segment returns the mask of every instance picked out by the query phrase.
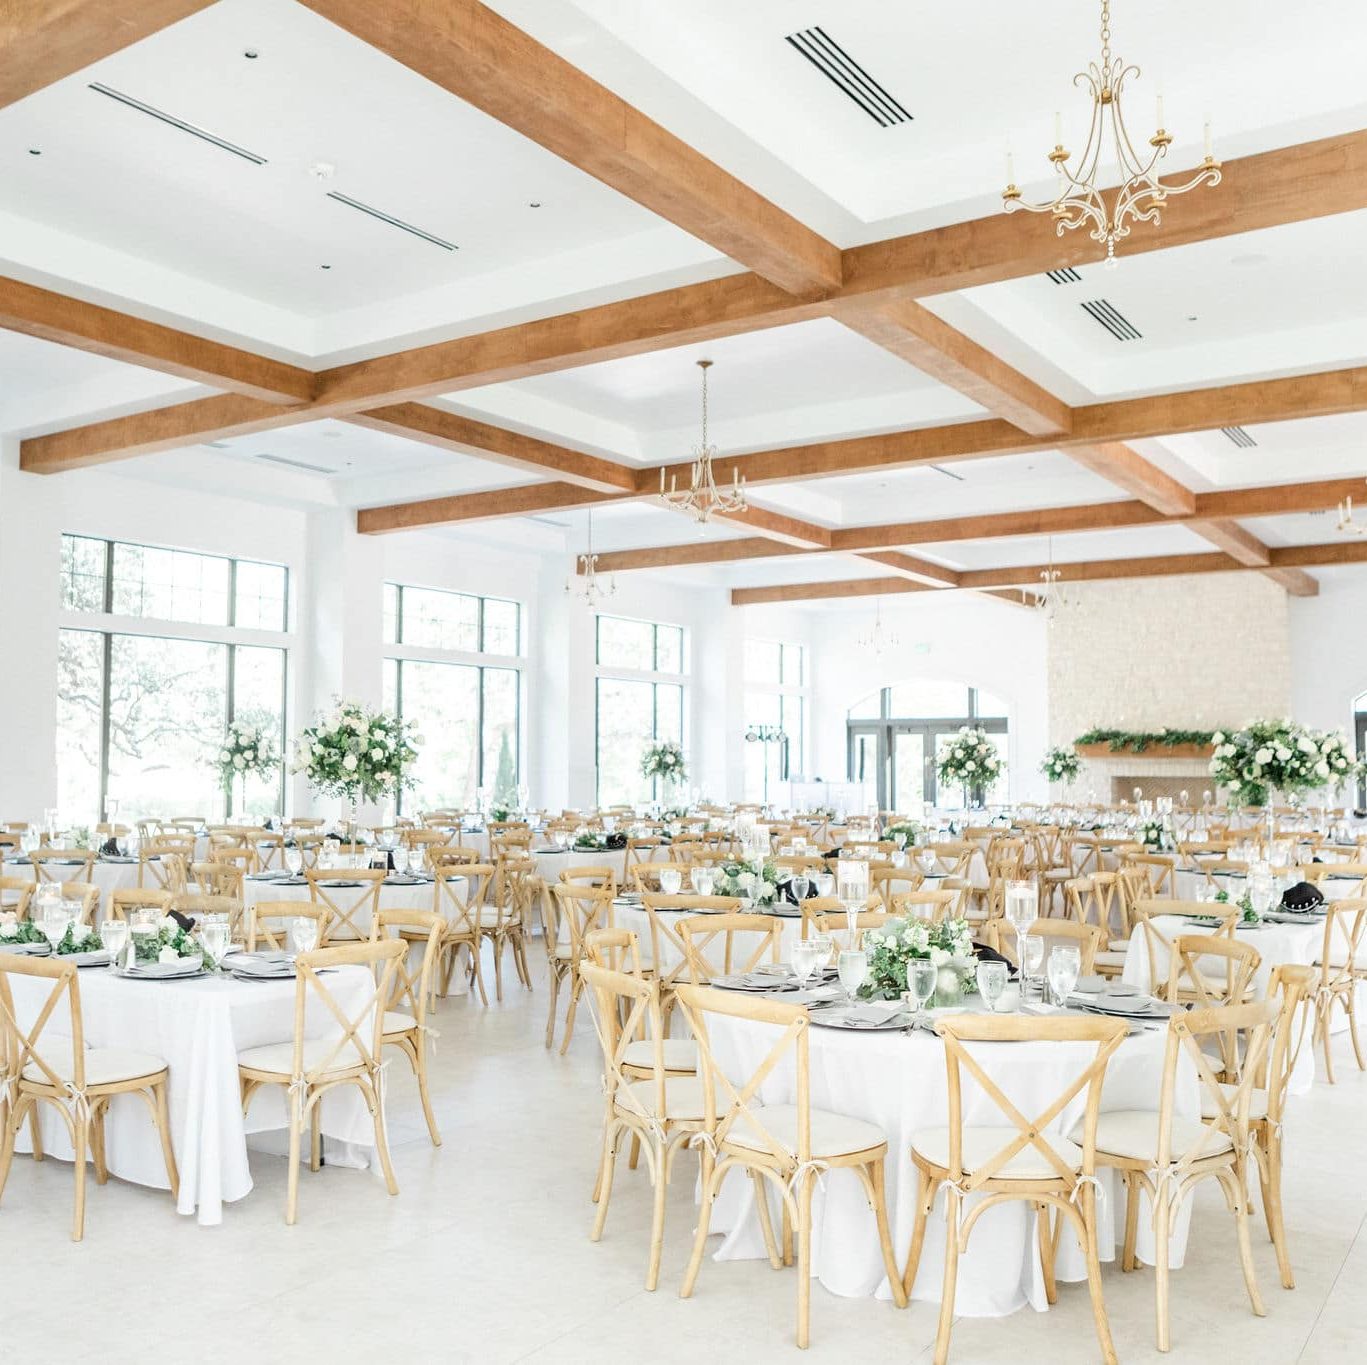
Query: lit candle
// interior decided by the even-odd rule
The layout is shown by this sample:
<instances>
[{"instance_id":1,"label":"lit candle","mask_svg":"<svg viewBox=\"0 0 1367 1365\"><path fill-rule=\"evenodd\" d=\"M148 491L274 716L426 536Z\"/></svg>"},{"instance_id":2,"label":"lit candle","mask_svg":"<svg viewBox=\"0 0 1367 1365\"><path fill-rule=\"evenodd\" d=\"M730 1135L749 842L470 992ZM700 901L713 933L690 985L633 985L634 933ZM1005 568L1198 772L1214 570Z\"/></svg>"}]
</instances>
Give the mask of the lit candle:
<instances>
[{"instance_id":1,"label":"lit candle","mask_svg":"<svg viewBox=\"0 0 1367 1365\"><path fill-rule=\"evenodd\" d=\"M1062 129L1061 112L1055 111L1054 122L1056 146L1060 147L1063 145L1062 134Z\"/></svg>"},{"instance_id":2,"label":"lit candle","mask_svg":"<svg viewBox=\"0 0 1367 1365\"><path fill-rule=\"evenodd\" d=\"M1204 125L1204 137L1205 155L1207 159L1212 158L1212 150L1213 146L1212 137L1212 126L1211 121L1207 119Z\"/></svg>"}]
</instances>

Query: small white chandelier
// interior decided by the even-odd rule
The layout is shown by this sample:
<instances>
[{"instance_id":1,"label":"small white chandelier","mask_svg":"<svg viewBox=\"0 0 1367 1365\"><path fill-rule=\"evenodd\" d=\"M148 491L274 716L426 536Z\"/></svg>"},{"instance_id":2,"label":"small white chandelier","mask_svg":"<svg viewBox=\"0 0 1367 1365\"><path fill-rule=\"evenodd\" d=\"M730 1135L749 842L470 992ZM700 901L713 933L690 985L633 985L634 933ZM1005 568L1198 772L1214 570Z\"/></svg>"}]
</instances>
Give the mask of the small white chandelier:
<instances>
[{"instance_id":1,"label":"small white chandelier","mask_svg":"<svg viewBox=\"0 0 1367 1365\"><path fill-rule=\"evenodd\" d=\"M876 600L875 619L870 628L858 637L856 643L859 648L870 652L876 657L881 657L885 651L897 648L900 644L900 637L894 632L884 628L881 618L881 598Z\"/></svg>"},{"instance_id":2,"label":"small white chandelier","mask_svg":"<svg viewBox=\"0 0 1367 1365\"><path fill-rule=\"evenodd\" d=\"M1340 533L1356 535L1367 535L1367 527L1355 521L1352 497L1348 496L1338 504L1338 519L1336 528Z\"/></svg>"},{"instance_id":3,"label":"small white chandelier","mask_svg":"<svg viewBox=\"0 0 1367 1365\"><path fill-rule=\"evenodd\" d=\"M744 491L744 480L733 469L733 484L728 492L718 490L712 466L718 450L708 442L708 370L714 362L705 358L696 362L702 371L702 419L701 442L694 450L690 486L682 492L677 490L676 479L672 477L666 491L666 469L660 468L660 499L665 505L690 513L698 523L706 523L715 514L732 514L746 511L747 507Z\"/></svg>"},{"instance_id":4,"label":"small white chandelier","mask_svg":"<svg viewBox=\"0 0 1367 1365\"><path fill-rule=\"evenodd\" d=\"M1072 610L1078 603L1078 597L1061 586L1061 571L1055 567L1052 557L1052 537L1048 539L1048 565L1040 574L1041 587L1035 590L1034 605L1041 613L1048 624L1052 626L1060 611Z\"/></svg>"},{"instance_id":5,"label":"small white chandelier","mask_svg":"<svg viewBox=\"0 0 1367 1365\"><path fill-rule=\"evenodd\" d=\"M1067 166L1071 155L1063 144L1061 115L1055 114L1055 146L1048 156L1058 177L1055 197L1047 203L1027 203L1015 183L1013 159L1008 151L1004 210L1052 214L1059 237L1067 230L1090 224L1092 238L1106 247L1106 266L1115 266L1115 242L1129 235L1134 222L1161 223L1160 212L1170 196L1183 194L1203 184L1216 185L1221 181L1221 164L1213 158L1210 122L1205 123L1204 161L1185 184L1163 184L1155 168L1164 159L1173 137L1164 129L1162 94L1157 97L1157 130L1148 142L1153 150L1145 164L1131 141L1121 106L1122 85L1131 74L1139 76L1139 69L1111 56L1110 0L1101 0L1101 60L1074 76L1074 85L1089 87L1093 104L1087 142L1075 172ZM1104 150L1113 150L1122 179L1109 205L1098 183Z\"/></svg>"},{"instance_id":6,"label":"small white chandelier","mask_svg":"<svg viewBox=\"0 0 1367 1365\"><path fill-rule=\"evenodd\" d=\"M598 554L592 550L592 509L587 512L587 538L586 551L576 557L576 563L578 584L577 591L590 609L603 599L616 593L615 577L609 576L605 586L597 571ZM575 592L574 579L567 579L564 590L567 595Z\"/></svg>"}]
</instances>

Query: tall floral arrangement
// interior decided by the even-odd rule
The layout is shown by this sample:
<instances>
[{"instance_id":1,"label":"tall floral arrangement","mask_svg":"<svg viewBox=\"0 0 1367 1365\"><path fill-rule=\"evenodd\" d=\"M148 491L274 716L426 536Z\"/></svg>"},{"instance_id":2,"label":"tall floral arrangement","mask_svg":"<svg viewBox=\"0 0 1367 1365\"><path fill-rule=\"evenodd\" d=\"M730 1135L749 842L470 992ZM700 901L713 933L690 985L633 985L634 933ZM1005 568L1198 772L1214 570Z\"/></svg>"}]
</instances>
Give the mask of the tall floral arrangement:
<instances>
[{"instance_id":1,"label":"tall floral arrangement","mask_svg":"<svg viewBox=\"0 0 1367 1365\"><path fill-rule=\"evenodd\" d=\"M1005 765L995 745L982 728L963 726L941 753L937 769L940 781L944 785L965 787L976 793L988 788L998 779Z\"/></svg>"},{"instance_id":2,"label":"tall floral arrangement","mask_svg":"<svg viewBox=\"0 0 1367 1365\"><path fill-rule=\"evenodd\" d=\"M1345 737L1339 732L1316 732L1289 720L1259 720L1229 734L1217 731L1212 738L1215 746L1209 773L1239 804L1266 805L1270 790L1294 797L1312 789L1344 782L1352 767Z\"/></svg>"},{"instance_id":3,"label":"tall floral arrangement","mask_svg":"<svg viewBox=\"0 0 1367 1365\"><path fill-rule=\"evenodd\" d=\"M397 795L400 788L413 785L409 772L423 739L413 724L385 711L371 711L358 702L339 700L331 713L299 734L292 771L304 774L313 789L323 795L339 797L354 805L361 800L378 801Z\"/></svg>"},{"instance_id":4,"label":"tall floral arrangement","mask_svg":"<svg viewBox=\"0 0 1367 1365\"><path fill-rule=\"evenodd\" d=\"M233 720L228 723L223 742L218 749L215 762L223 789L231 806L233 782L251 777L272 778L281 760L271 737L260 728L243 721Z\"/></svg>"},{"instance_id":5,"label":"tall floral arrangement","mask_svg":"<svg viewBox=\"0 0 1367 1365\"><path fill-rule=\"evenodd\" d=\"M680 745L671 741L663 741L652 744L644 751L641 761L641 774L648 778L660 778L663 782L676 784L684 782L687 776L685 759Z\"/></svg>"},{"instance_id":6,"label":"tall floral arrangement","mask_svg":"<svg viewBox=\"0 0 1367 1365\"><path fill-rule=\"evenodd\" d=\"M1076 780L1080 771L1080 759L1073 748L1057 747L1048 750L1040 766L1041 772L1050 783L1070 783Z\"/></svg>"}]
</instances>

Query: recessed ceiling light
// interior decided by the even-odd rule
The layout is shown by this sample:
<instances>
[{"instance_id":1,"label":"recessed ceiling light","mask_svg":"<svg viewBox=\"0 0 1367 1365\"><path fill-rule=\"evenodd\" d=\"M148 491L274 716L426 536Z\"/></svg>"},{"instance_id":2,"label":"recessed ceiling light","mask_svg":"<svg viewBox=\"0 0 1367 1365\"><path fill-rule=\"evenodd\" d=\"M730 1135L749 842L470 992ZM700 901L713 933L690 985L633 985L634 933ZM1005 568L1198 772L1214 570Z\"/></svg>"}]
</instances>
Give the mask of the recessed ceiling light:
<instances>
[{"instance_id":1,"label":"recessed ceiling light","mask_svg":"<svg viewBox=\"0 0 1367 1365\"><path fill-rule=\"evenodd\" d=\"M1187 315L1187 321L1193 323L1198 321L1198 315Z\"/></svg>"},{"instance_id":2,"label":"recessed ceiling light","mask_svg":"<svg viewBox=\"0 0 1367 1365\"><path fill-rule=\"evenodd\" d=\"M28 148L28 154L32 156L41 156L42 154L41 149L33 148Z\"/></svg>"},{"instance_id":3,"label":"recessed ceiling light","mask_svg":"<svg viewBox=\"0 0 1367 1365\"><path fill-rule=\"evenodd\" d=\"M244 58L250 60L256 60L259 54L256 50L248 49L243 52Z\"/></svg>"},{"instance_id":4,"label":"recessed ceiling light","mask_svg":"<svg viewBox=\"0 0 1367 1365\"><path fill-rule=\"evenodd\" d=\"M538 209L543 206L540 201L529 201L529 207L533 209Z\"/></svg>"},{"instance_id":5,"label":"recessed ceiling light","mask_svg":"<svg viewBox=\"0 0 1367 1365\"><path fill-rule=\"evenodd\" d=\"M327 271L332 268L330 264L321 264L320 269Z\"/></svg>"}]
</instances>

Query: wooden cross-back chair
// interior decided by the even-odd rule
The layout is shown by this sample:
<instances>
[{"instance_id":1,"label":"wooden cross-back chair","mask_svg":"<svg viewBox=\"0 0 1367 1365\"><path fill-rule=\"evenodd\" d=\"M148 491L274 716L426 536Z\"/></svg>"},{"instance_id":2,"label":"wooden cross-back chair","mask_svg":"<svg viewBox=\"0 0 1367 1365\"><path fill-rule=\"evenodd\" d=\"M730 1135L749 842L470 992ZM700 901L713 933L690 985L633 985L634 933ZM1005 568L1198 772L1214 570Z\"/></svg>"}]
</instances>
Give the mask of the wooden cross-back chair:
<instances>
[{"instance_id":1,"label":"wooden cross-back chair","mask_svg":"<svg viewBox=\"0 0 1367 1365\"><path fill-rule=\"evenodd\" d=\"M738 913L723 913L690 916L680 919L676 928L686 956L689 979L694 984L705 984L715 977L750 972L762 964L778 962L782 922L774 916Z\"/></svg>"},{"instance_id":2,"label":"wooden cross-back chair","mask_svg":"<svg viewBox=\"0 0 1367 1365\"><path fill-rule=\"evenodd\" d=\"M583 983L578 968L587 955L586 939L595 931L611 927L612 903L615 892L612 869L581 868L562 871L560 882L551 885L549 903L554 923L547 926L546 945L548 956L550 996L545 1045L548 1049L553 1043L558 996L563 985L569 993L561 1055L569 1049ZM596 884L591 876L579 881L564 880L570 874L592 874L600 872L608 875Z\"/></svg>"},{"instance_id":3,"label":"wooden cross-back chair","mask_svg":"<svg viewBox=\"0 0 1367 1365\"><path fill-rule=\"evenodd\" d=\"M706 913L730 915L739 912L741 904L739 898L714 896L705 897L688 894L673 896L645 894L641 900L650 930L650 948L643 958L649 964L660 984L661 1005L667 1018L673 1009L673 991L679 983L689 980L689 957L688 948L680 931L680 912Z\"/></svg>"},{"instance_id":4,"label":"wooden cross-back chair","mask_svg":"<svg viewBox=\"0 0 1367 1365\"><path fill-rule=\"evenodd\" d=\"M209 862L233 868L242 876L262 870L256 847L250 844L222 846L211 848L209 855Z\"/></svg>"},{"instance_id":5,"label":"wooden cross-back chair","mask_svg":"<svg viewBox=\"0 0 1367 1365\"><path fill-rule=\"evenodd\" d=\"M658 834L628 838L623 854L623 877L630 882L637 866L669 859L669 845Z\"/></svg>"},{"instance_id":6,"label":"wooden cross-back chair","mask_svg":"<svg viewBox=\"0 0 1367 1365\"><path fill-rule=\"evenodd\" d=\"M169 908L183 915L197 919L208 914L227 916L231 937L234 941L242 942L245 936L245 913L243 901L236 897L197 893L182 892L171 896Z\"/></svg>"},{"instance_id":7,"label":"wooden cross-back chair","mask_svg":"<svg viewBox=\"0 0 1367 1365\"><path fill-rule=\"evenodd\" d=\"M1045 957L1040 972L1045 971L1049 954L1055 946L1062 944L1075 946L1079 949L1082 975L1090 974L1094 971L1095 956L1103 940L1099 931L1093 927L1073 920L1054 917L1037 919L1031 926L1027 936L1037 936L1044 940ZM979 935L988 945L1018 967L1017 942L1014 927L1004 918L999 917L986 922Z\"/></svg>"},{"instance_id":8,"label":"wooden cross-back chair","mask_svg":"<svg viewBox=\"0 0 1367 1365\"><path fill-rule=\"evenodd\" d=\"M449 847L453 842L453 836L445 830L426 828L410 828L403 831L401 838L402 845L411 852L416 849L421 853L424 863L435 870L434 854L437 850Z\"/></svg>"},{"instance_id":9,"label":"wooden cross-back chair","mask_svg":"<svg viewBox=\"0 0 1367 1365\"><path fill-rule=\"evenodd\" d=\"M36 883L31 877L0 877L0 913L15 914L19 921L27 920L31 898L36 888Z\"/></svg>"},{"instance_id":10,"label":"wooden cross-back chair","mask_svg":"<svg viewBox=\"0 0 1367 1365\"><path fill-rule=\"evenodd\" d=\"M693 868L690 864L672 861L638 862L628 866L629 886L638 893L667 894L682 894L691 887L690 875ZM673 892L663 892L660 883L661 874L678 873L679 887Z\"/></svg>"},{"instance_id":11,"label":"wooden cross-back chair","mask_svg":"<svg viewBox=\"0 0 1367 1365\"><path fill-rule=\"evenodd\" d=\"M436 1034L425 1021L430 1012L432 984L440 953L444 922L436 912L411 909L381 909L372 922L372 935L376 940L397 939L405 944L406 952L396 960L388 994L380 1001L383 1012L382 1045L399 1049L408 1060L418 1084L421 1103L432 1144L440 1147L442 1139L431 1103L428 1083L427 1038Z\"/></svg>"},{"instance_id":12,"label":"wooden cross-back chair","mask_svg":"<svg viewBox=\"0 0 1367 1365\"><path fill-rule=\"evenodd\" d=\"M1121 882L1135 885L1138 899L1151 899L1174 896L1175 892L1175 879L1176 857L1172 855L1137 853L1125 854L1119 869ZM1142 891L1139 890L1142 873Z\"/></svg>"},{"instance_id":13,"label":"wooden cross-back chair","mask_svg":"<svg viewBox=\"0 0 1367 1365\"><path fill-rule=\"evenodd\" d=\"M274 951L290 951L289 926L296 919L313 920L316 932L316 945L324 942L324 933L330 914L326 905L294 900L257 901L248 907L246 913L246 946L250 953L262 948Z\"/></svg>"},{"instance_id":14,"label":"wooden cross-back chair","mask_svg":"<svg viewBox=\"0 0 1367 1365\"><path fill-rule=\"evenodd\" d=\"M1331 1045L1331 1027L1335 1005L1344 1011L1348 1019L1351 1039L1359 1068L1364 1069L1364 1057L1359 1039L1356 1012L1357 987L1367 975L1367 899L1344 899L1327 903L1322 939L1315 965L1317 977L1314 996L1315 1020L1315 1042L1322 1047L1326 1077L1331 1084L1335 1083Z\"/></svg>"},{"instance_id":15,"label":"wooden cross-back chair","mask_svg":"<svg viewBox=\"0 0 1367 1365\"><path fill-rule=\"evenodd\" d=\"M1246 1289L1254 1315L1265 1316L1253 1264L1248 1226L1250 1119L1256 1083L1278 1010L1273 1001L1176 1011L1169 1020L1158 1114L1143 1110L1119 1110L1100 1114L1096 1129L1097 1163L1120 1170L1128 1191L1122 1270L1133 1270L1141 1190L1148 1197L1155 1225L1156 1344L1161 1352L1170 1349L1169 1302L1170 1240L1181 1205L1203 1179L1217 1179L1233 1214ZM1208 1118L1189 1118L1177 1112L1178 1066L1195 1068ZM1243 1073L1236 1085L1222 1081L1216 1069L1219 1059L1242 1038Z\"/></svg>"},{"instance_id":16,"label":"wooden cross-back chair","mask_svg":"<svg viewBox=\"0 0 1367 1365\"><path fill-rule=\"evenodd\" d=\"M468 969L472 986L478 988L482 1004L487 1006L488 998L483 978L482 957L483 917L490 884L495 872L493 864L479 863L436 869L435 874L433 909L445 921L440 952L440 995L446 996L462 948L468 954Z\"/></svg>"},{"instance_id":17,"label":"wooden cross-back chair","mask_svg":"<svg viewBox=\"0 0 1367 1365\"><path fill-rule=\"evenodd\" d=\"M194 840L176 841L163 839L139 846L138 885L177 893L185 890L187 869L193 857Z\"/></svg>"},{"instance_id":18,"label":"wooden cross-back chair","mask_svg":"<svg viewBox=\"0 0 1367 1365\"><path fill-rule=\"evenodd\" d=\"M968 1015L939 1019L934 1029L944 1042L948 1090L948 1125L916 1131L910 1149L919 1180L911 1245L900 1283L907 1298L915 1286L927 1224L939 1190L945 1189L946 1225L943 1282L934 1359L940 1365L947 1361L954 1314L958 1264L981 1214L998 1204L1023 1200L1035 1209L1046 1297L1051 1304L1057 1298L1054 1270L1055 1223L1070 1222L1084 1250L1095 1326L1104 1360L1113 1365L1116 1360L1104 1300L1098 1242L1096 1165L1098 1116L1107 1065L1128 1032L1121 1020ZM1068 1081L1041 1106L1025 1113L984 1067L971 1045L1024 1041L1070 1047L1094 1045L1070 1070ZM992 1103L991 1117L972 1126L964 1122L965 1081ZM1085 1102L1083 1117L1071 1136L1058 1131L1064 1115L1081 1099ZM964 1205L969 1195L983 1196L969 1209Z\"/></svg>"},{"instance_id":19,"label":"wooden cross-back chair","mask_svg":"<svg viewBox=\"0 0 1367 1365\"><path fill-rule=\"evenodd\" d=\"M329 913L319 946L328 946L334 942L365 940L370 937L371 922L378 909L379 895L387 873L385 869L375 868L324 870L310 867L304 871L311 902L326 907Z\"/></svg>"},{"instance_id":20,"label":"wooden cross-back chair","mask_svg":"<svg viewBox=\"0 0 1367 1365\"><path fill-rule=\"evenodd\" d=\"M384 1109L380 1097L385 1005L391 998L398 963L408 950L407 944L397 939L382 939L315 949L295 957L296 980L293 1040L243 1050L237 1055L244 1116L255 1091L265 1084L286 1087L289 1118L289 1157L286 1222L292 1226L297 1216L299 1170L304 1126L311 1126L311 1169L317 1171L321 1164L320 1104L326 1093L341 1086L353 1085L359 1089L373 1120L376 1147L389 1194L399 1193L387 1145ZM365 967L370 975L370 989L363 994L358 1010L352 1001L344 1005L324 973L353 965ZM307 1008L310 999L315 1003L316 1016L329 1020L329 1032L321 1037L308 1037Z\"/></svg>"},{"instance_id":21,"label":"wooden cross-back chair","mask_svg":"<svg viewBox=\"0 0 1367 1365\"><path fill-rule=\"evenodd\" d=\"M117 888L109 892L103 918L121 921L127 921L134 910L149 908L155 909L164 917L171 907L175 893L159 888Z\"/></svg>"},{"instance_id":22,"label":"wooden cross-back chair","mask_svg":"<svg viewBox=\"0 0 1367 1365\"><path fill-rule=\"evenodd\" d=\"M1179 935L1172 940L1169 963L1169 978L1164 995L1170 1003L1182 1002L1198 1008L1245 1003L1251 996L1254 977L1261 964L1261 955L1252 944L1237 938L1198 933ZM1227 1072L1237 1071L1237 1056L1227 1055L1223 1058Z\"/></svg>"},{"instance_id":23,"label":"wooden cross-back chair","mask_svg":"<svg viewBox=\"0 0 1367 1365\"><path fill-rule=\"evenodd\" d=\"M812 1250L812 1197L817 1175L828 1169L851 1170L860 1181L875 1217L878 1240L895 1303L905 1307L906 1299L889 1232L885 1190L886 1133L873 1123L812 1107L808 1038L809 1018L803 1007L695 985L677 987L678 1003L697 1042L703 1097L702 1137L695 1139L701 1149L701 1198L692 1253L680 1292L685 1299L693 1293L706 1248L713 1206L726 1176L735 1168L744 1171L754 1184L756 1206L771 1265L777 1270L791 1261L792 1239L796 1233L797 1346L809 1345ZM710 1046L709 1018L717 1015L775 1026L780 1032L758 1064L745 1077L719 1064ZM761 1103L760 1090L771 1077L791 1077L791 1103ZM770 1189L779 1198L783 1217L782 1253L776 1239L769 1208Z\"/></svg>"},{"instance_id":24,"label":"wooden cross-back chair","mask_svg":"<svg viewBox=\"0 0 1367 1365\"><path fill-rule=\"evenodd\" d=\"M229 863L213 862L194 862L190 869L190 879L202 894L235 896L241 900L243 894L244 876L240 868Z\"/></svg>"},{"instance_id":25,"label":"wooden cross-back chair","mask_svg":"<svg viewBox=\"0 0 1367 1365\"><path fill-rule=\"evenodd\" d=\"M604 1117L598 1177L594 1197L598 1205L590 1240L600 1241L605 1226L621 1140L630 1134L634 1149L644 1150L653 1190L651 1236L645 1286L650 1292L657 1288L663 1242L667 1189L676 1155L702 1124L694 1078L669 1071L666 1064L664 1029L657 980L599 966L585 958L578 967L580 979L592 994L591 1010L603 1058Z\"/></svg>"},{"instance_id":26,"label":"wooden cross-back chair","mask_svg":"<svg viewBox=\"0 0 1367 1365\"><path fill-rule=\"evenodd\" d=\"M616 869L609 865L583 865L562 869L557 880L562 884L571 885L584 885L600 888L606 888L615 896L618 884Z\"/></svg>"},{"instance_id":27,"label":"wooden cross-back chair","mask_svg":"<svg viewBox=\"0 0 1367 1365\"><path fill-rule=\"evenodd\" d=\"M901 868L890 865L872 865L870 869L870 895L875 896L886 911L893 912L893 900L919 891L925 883L924 873L912 862Z\"/></svg>"},{"instance_id":28,"label":"wooden cross-back chair","mask_svg":"<svg viewBox=\"0 0 1367 1365\"><path fill-rule=\"evenodd\" d=\"M1302 878L1323 889L1327 881L1335 883L1336 899L1360 899L1367 895L1367 863L1357 862L1312 863L1299 868ZM1356 880L1357 886L1342 888L1342 882L1350 879Z\"/></svg>"},{"instance_id":29,"label":"wooden cross-back chair","mask_svg":"<svg viewBox=\"0 0 1367 1365\"><path fill-rule=\"evenodd\" d=\"M947 918L954 917L961 901L961 891L946 888L930 889L922 888L890 897L889 913L894 916L925 919L935 924Z\"/></svg>"},{"instance_id":30,"label":"wooden cross-back chair","mask_svg":"<svg viewBox=\"0 0 1367 1365\"><path fill-rule=\"evenodd\" d=\"M435 874L439 869L481 864L486 860L478 848L449 844L447 845L432 845L423 850L423 858L428 870Z\"/></svg>"},{"instance_id":31,"label":"wooden cross-back chair","mask_svg":"<svg viewBox=\"0 0 1367 1365\"><path fill-rule=\"evenodd\" d=\"M519 856L502 856L495 867L492 901L481 910L481 938L490 940L494 962L497 1000L503 1000L502 966L505 949L511 951L515 973L525 989L531 989L531 980L525 957L525 935L529 930L534 907L540 897L542 886L535 859L520 849Z\"/></svg>"},{"instance_id":32,"label":"wooden cross-back chair","mask_svg":"<svg viewBox=\"0 0 1367 1365\"><path fill-rule=\"evenodd\" d=\"M93 1159L96 1182L102 1185L109 1180L105 1154L105 1116L113 1095L135 1092L148 1107L159 1135L174 1207L180 1184L170 1136L167 1099L168 1069L163 1058L123 1048L86 1048L78 973L74 962L0 953L0 1077L9 1099L0 1109L3 1120L3 1141L0 1145L0 1194L9 1176L18 1132L29 1118L35 1162L44 1159L38 1115L42 1105L58 1112L72 1140L75 1199L71 1238L79 1242L83 1238L88 1151ZM18 1021L11 982L20 978L47 984L47 994L27 1028ZM62 1035L54 1025L64 1003L68 1031Z\"/></svg>"},{"instance_id":33,"label":"wooden cross-back chair","mask_svg":"<svg viewBox=\"0 0 1367 1365\"><path fill-rule=\"evenodd\" d=\"M47 847L33 850L29 855L37 883L92 882L93 868L98 856L97 851L91 849Z\"/></svg>"},{"instance_id":34,"label":"wooden cross-back chair","mask_svg":"<svg viewBox=\"0 0 1367 1365\"><path fill-rule=\"evenodd\" d=\"M1108 977L1122 976L1129 943L1129 921L1123 907L1117 900L1117 874L1113 872L1099 872L1068 880L1064 885L1066 912L1073 921L1098 930L1102 941L1093 958L1093 972ZM1115 920L1118 915L1120 923L1118 934Z\"/></svg>"},{"instance_id":35,"label":"wooden cross-back chair","mask_svg":"<svg viewBox=\"0 0 1367 1365\"><path fill-rule=\"evenodd\" d=\"M74 902L78 905L77 918L81 924L93 924L99 908L101 894L99 886L82 882L62 882L58 884L61 897L68 902Z\"/></svg>"},{"instance_id":36,"label":"wooden cross-back chair","mask_svg":"<svg viewBox=\"0 0 1367 1365\"><path fill-rule=\"evenodd\" d=\"M1174 985L1170 969L1174 941L1185 933L1195 933L1196 929L1181 917L1195 915L1213 918L1218 922L1206 937L1232 941L1240 913L1239 909L1211 902L1187 902L1168 899L1143 899L1135 902L1128 910L1132 923L1142 930L1147 993L1174 1003L1188 1003L1196 998L1193 983L1179 979ZM1173 926L1158 925L1157 920L1170 916L1178 917Z\"/></svg>"},{"instance_id":37,"label":"wooden cross-back chair","mask_svg":"<svg viewBox=\"0 0 1367 1365\"><path fill-rule=\"evenodd\" d=\"M598 967L639 977L643 976L637 934L624 928L607 927L590 931L584 939L585 959Z\"/></svg>"}]
</instances>

